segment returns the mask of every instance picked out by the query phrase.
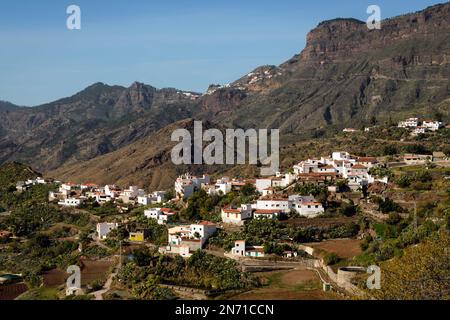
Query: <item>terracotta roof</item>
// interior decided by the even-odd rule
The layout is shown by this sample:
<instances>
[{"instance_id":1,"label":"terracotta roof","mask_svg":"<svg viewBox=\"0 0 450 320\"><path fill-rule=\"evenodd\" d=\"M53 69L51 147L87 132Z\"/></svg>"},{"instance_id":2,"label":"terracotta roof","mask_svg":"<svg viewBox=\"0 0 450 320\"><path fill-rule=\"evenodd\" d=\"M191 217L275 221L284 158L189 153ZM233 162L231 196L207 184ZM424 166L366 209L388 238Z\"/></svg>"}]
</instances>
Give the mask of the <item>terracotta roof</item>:
<instances>
[{"instance_id":1,"label":"terracotta roof","mask_svg":"<svg viewBox=\"0 0 450 320\"><path fill-rule=\"evenodd\" d=\"M84 186L92 187L96 187L99 185L92 183L85 183Z\"/></svg>"},{"instance_id":2,"label":"terracotta roof","mask_svg":"<svg viewBox=\"0 0 450 320\"><path fill-rule=\"evenodd\" d=\"M242 210L229 208L224 208L223 211L229 213L240 213L241 211Z\"/></svg>"},{"instance_id":3,"label":"terracotta roof","mask_svg":"<svg viewBox=\"0 0 450 320\"><path fill-rule=\"evenodd\" d=\"M216 226L216 224L209 221L200 221L202 222L198 223L198 225L209 226Z\"/></svg>"},{"instance_id":4,"label":"terracotta roof","mask_svg":"<svg viewBox=\"0 0 450 320\"><path fill-rule=\"evenodd\" d=\"M279 213L283 210L267 210L259 209L261 210L257 210L256 209L255 214L272 214Z\"/></svg>"},{"instance_id":5,"label":"terracotta roof","mask_svg":"<svg viewBox=\"0 0 450 320\"><path fill-rule=\"evenodd\" d=\"M367 169L367 167L363 165L357 164L352 167L354 169Z\"/></svg>"},{"instance_id":6,"label":"terracotta roof","mask_svg":"<svg viewBox=\"0 0 450 320\"><path fill-rule=\"evenodd\" d=\"M161 212L170 213L175 213L172 209L168 208L161 208L160 210Z\"/></svg>"},{"instance_id":7,"label":"terracotta roof","mask_svg":"<svg viewBox=\"0 0 450 320\"><path fill-rule=\"evenodd\" d=\"M183 242L201 242L201 240L199 239L183 238L181 238Z\"/></svg>"},{"instance_id":8,"label":"terracotta roof","mask_svg":"<svg viewBox=\"0 0 450 320\"><path fill-rule=\"evenodd\" d=\"M306 203L301 203L304 205L323 205L319 202L304 202Z\"/></svg>"}]
</instances>

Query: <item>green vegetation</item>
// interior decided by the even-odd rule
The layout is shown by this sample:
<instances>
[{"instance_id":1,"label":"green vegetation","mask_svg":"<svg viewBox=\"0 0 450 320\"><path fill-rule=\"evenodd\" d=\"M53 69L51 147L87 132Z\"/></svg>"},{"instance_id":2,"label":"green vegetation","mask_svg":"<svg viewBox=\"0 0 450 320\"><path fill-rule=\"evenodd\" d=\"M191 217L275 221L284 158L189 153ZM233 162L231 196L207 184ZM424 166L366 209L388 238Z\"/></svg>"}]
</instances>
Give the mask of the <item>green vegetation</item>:
<instances>
[{"instance_id":1,"label":"green vegetation","mask_svg":"<svg viewBox=\"0 0 450 320\"><path fill-rule=\"evenodd\" d=\"M324 264L328 266L333 265L334 265L340 262L341 259L340 258L336 253L328 253L324 256L323 260Z\"/></svg>"},{"instance_id":2,"label":"green vegetation","mask_svg":"<svg viewBox=\"0 0 450 320\"><path fill-rule=\"evenodd\" d=\"M29 167L19 163L15 162L6 162L0 166L0 192L9 189L13 188L15 190L16 183L19 181L24 181L29 179L33 179L42 175L36 172Z\"/></svg>"},{"instance_id":3,"label":"green vegetation","mask_svg":"<svg viewBox=\"0 0 450 320\"><path fill-rule=\"evenodd\" d=\"M354 237L359 232L360 228L358 224L352 223L344 225L325 227L318 227L314 226L306 227L294 227L286 223L272 220L252 220L244 226L242 231L231 233L227 233L221 230L215 235L209 239L209 244L221 247L227 251L234 247L235 240L245 240L248 244L255 245L260 245L265 247L266 253L272 253L280 255L286 250L291 250L283 245L277 245L279 241L293 241L298 243L319 242L323 240L341 238L347 238Z\"/></svg>"},{"instance_id":4,"label":"green vegetation","mask_svg":"<svg viewBox=\"0 0 450 320\"><path fill-rule=\"evenodd\" d=\"M24 274L24 278L32 287L36 287L40 285L42 281L41 274L45 271L50 270L57 267L64 270L68 265L76 264L78 260L78 244L70 241L62 241L54 240L43 234L37 234L25 242L14 242L9 245L8 249L0 251L0 270L14 270L15 272Z\"/></svg>"},{"instance_id":5,"label":"green vegetation","mask_svg":"<svg viewBox=\"0 0 450 320\"><path fill-rule=\"evenodd\" d=\"M20 296L18 300L59 300L59 289L56 288L40 287L28 291Z\"/></svg>"},{"instance_id":6,"label":"green vegetation","mask_svg":"<svg viewBox=\"0 0 450 320\"><path fill-rule=\"evenodd\" d=\"M449 264L450 254L448 249L450 248L450 238L448 232L443 231L433 235L422 243L415 247L410 247L404 250L403 255L381 264L382 271L382 283L381 290L375 290L367 293L378 299L397 300L446 300L450 299L450 273Z\"/></svg>"},{"instance_id":7,"label":"green vegetation","mask_svg":"<svg viewBox=\"0 0 450 320\"><path fill-rule=\"evenodd\" d=\"M182 286L187 286L201 289L212 290L229 290L249 288L258 285L257 281L249 275L240 271L236 261L207 254L202 251L195 252L187 261L179 256L169 256L161 255L154 251L147 249L141 249L138 251L133 252L134 259L124 265L119 274L118 277L134 294L136 298L145 299L165 299L170 298L170 292L161 287L161 284L168 284Z\"/></svg>"},{"instance_id":8,"label":"green vegetation","mask_svg":"<svg viewBox=\"0 0 450 320\"><path fill-rule=\"evenodd\" d=\"M156 220L146 218L143 214L138 216L136 220L136 224L140 229L144 229L148 231L147 240L157 245L162 245L167 243L168 235L168 231L166 225L159 225Z\"/></svg>"},{"instance_id":9,"label":"green vegetation","mask_svg":"<svg viewBox=\"0 0 450 320\"><path fill-rule=\"evenodd\" d=\"M389 198L383 199L379 197L373 197L372 200L376 203L378 204L378 210L385 214L387 214L393 212L403 212L403 208L399 205Z\"/></svg>"},{"instance_id":10,"label":"green vegetation","mask_svg":"<svg viewBox=\"0 0 450 320\"><path fill-rule=\"evenodd\" d=\"M329 194L327 186L320 186L313 184L306 184L304 185L296 184L294 188L294 192L299 194L303 196L314 196L319 202L326 203Z\"/></svg>"},{"instance_id":11,"label":"green vegetation","mask_svg":"<svg viewBox=\"0 0 450 320\"><path fill-rule=\"evenodd\" d=\"M220 221L220 208L222 207L231 205L236 206L250 202L257 198L256 189L251 185L244 185L240 192L231 192L226 195L216 195L210 196L203 190L196 192L193 196L188 199L188 204L187 208L181 211L181 215L188 220L192 221L199 220Z\"/></svg>"}]
</instances>

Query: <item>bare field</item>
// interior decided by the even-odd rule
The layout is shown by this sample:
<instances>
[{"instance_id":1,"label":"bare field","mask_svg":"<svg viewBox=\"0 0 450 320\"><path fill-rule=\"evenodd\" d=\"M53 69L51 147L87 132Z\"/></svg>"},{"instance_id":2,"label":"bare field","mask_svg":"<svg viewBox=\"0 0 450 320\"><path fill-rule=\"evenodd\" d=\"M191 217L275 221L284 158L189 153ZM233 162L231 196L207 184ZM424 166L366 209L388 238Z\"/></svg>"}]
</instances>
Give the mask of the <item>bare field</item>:
<instances>
[{"instance_id":1,"label":"bare field","mask_svg":"<svg viewBox=\"0 0 450 320\"><path fill-rule=\"evenodd\" d=\"M360 247L361 240L353 239L337 239L333 240L324 241L319 243L315 243L305 244L305 245L325 251L331 253L335 253L340 257L346 259L350 259L360 254L362 251Z\"/></svg>"},{"instance_id":2,"label":"bare field","mask_svg":"<svg viewBox=\"0 0 450 320\"><path fill-rule=\"evenodd\" d=\"M108 260L100 260L96 261L92 260L82 260L81 275L81 281L83 286L91 283L96 280L106 280L110 268L113 264L113 262ZM44 274L44 285L47 287L56 287L65 284L66 280L69 275L65 271L58 269L54 269L49 271Z\"/></svg>"},{"instance_id":3,"label":"bare field","mask_svg":"<svg viewBox=\"0 0 450 320\"><path fill-rule=\"evenodd\" d=\"M332 300L341 299L339 296L331 292L322 292L322 284L317 274L313 271L305 269L296 270L282 271L259 273L257 274L265 285L264 287L240 294L231 298L231 300Z\"/></svg>"},{"instance_id":4,"label":"bare field","mask_svg":"<svg viewBox=\"0 0 450 320\"><path fill-rule=\"evenodd\" d=\"M13 300L28 290L28 288L26 284L22 283L17 283L19 284L14 284L2 286L0 286L0 300Z\"/></svg>"},{"instance_id":5,"label":"bare field","mask_svg":"<svg viewBox=\"0 0 450 320\"><path fill-rule=\"evenodd\" d=\"M90 260L83 260L83 266L81 270L81 279L82 285L87 285L91 283L96 280L105 280L107 279L110 267L113 265L113 261L103 260L96 261Z\"/></svg>"}]
</instances>

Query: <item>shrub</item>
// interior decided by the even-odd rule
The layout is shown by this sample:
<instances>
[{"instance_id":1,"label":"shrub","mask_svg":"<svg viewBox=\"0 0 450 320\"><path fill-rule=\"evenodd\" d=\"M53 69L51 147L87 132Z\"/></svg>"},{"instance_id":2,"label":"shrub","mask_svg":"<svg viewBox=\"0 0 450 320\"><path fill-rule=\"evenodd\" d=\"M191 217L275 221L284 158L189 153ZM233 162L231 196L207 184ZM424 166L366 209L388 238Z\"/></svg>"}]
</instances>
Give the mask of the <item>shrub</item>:
<instances>
[{"instance_id":1,"label":"shrub","mask_svg":"<svg viewBox=\"0 0 450 320\"><path fill-rule=\"evenodd\" d=\"M339 256L335 253L329 253L325 255L323 259L324 262L326 266L334 265L340 262L341 260Z\"/></svg>"},{"instance_id":2,"label":"shrub","mask_svg":"<svg viewBox=\"0 0 450 320\"><path fill-rule=\"evenodd\" d=\"M412 178L408 176L401 176L396 180L396 184L400 187L402 188L406 188L410 186L411 184Z\"/></svg>"}]
</instances>

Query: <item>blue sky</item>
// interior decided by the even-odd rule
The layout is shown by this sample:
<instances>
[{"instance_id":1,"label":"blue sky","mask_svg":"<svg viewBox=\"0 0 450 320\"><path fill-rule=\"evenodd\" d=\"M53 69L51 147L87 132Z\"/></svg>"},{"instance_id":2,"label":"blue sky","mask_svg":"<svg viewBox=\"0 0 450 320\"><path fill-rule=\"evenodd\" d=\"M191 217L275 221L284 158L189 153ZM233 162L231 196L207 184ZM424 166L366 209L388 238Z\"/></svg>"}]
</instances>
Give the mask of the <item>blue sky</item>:
<instances>
[{"instance_id":1,"label":"blue sky","mask_svg":"<svg viewBox=\"0 0 450 320\"><path fill-rule=\"evenodd\" d=\"M37 105L71 95L96 82L128 86L136 80L158 87L171 87L202 92L212 83L224 84L235 80L258 66L266 64L280 64L302 50L305 45L306 34L321 21L338 17L353 17L366 21L368 16L366 12L368 5L377 4L382 8L382 19L418 10L443 1L419 0L317 0L313 1L291 0L178 0L70 0L17 0L1 2L0 7L0 100L6 100L21 105ZM70 31L66 28L66 8L72 4L80 5L82 14L82 29Z\"/></svg>"}]
</instances>

